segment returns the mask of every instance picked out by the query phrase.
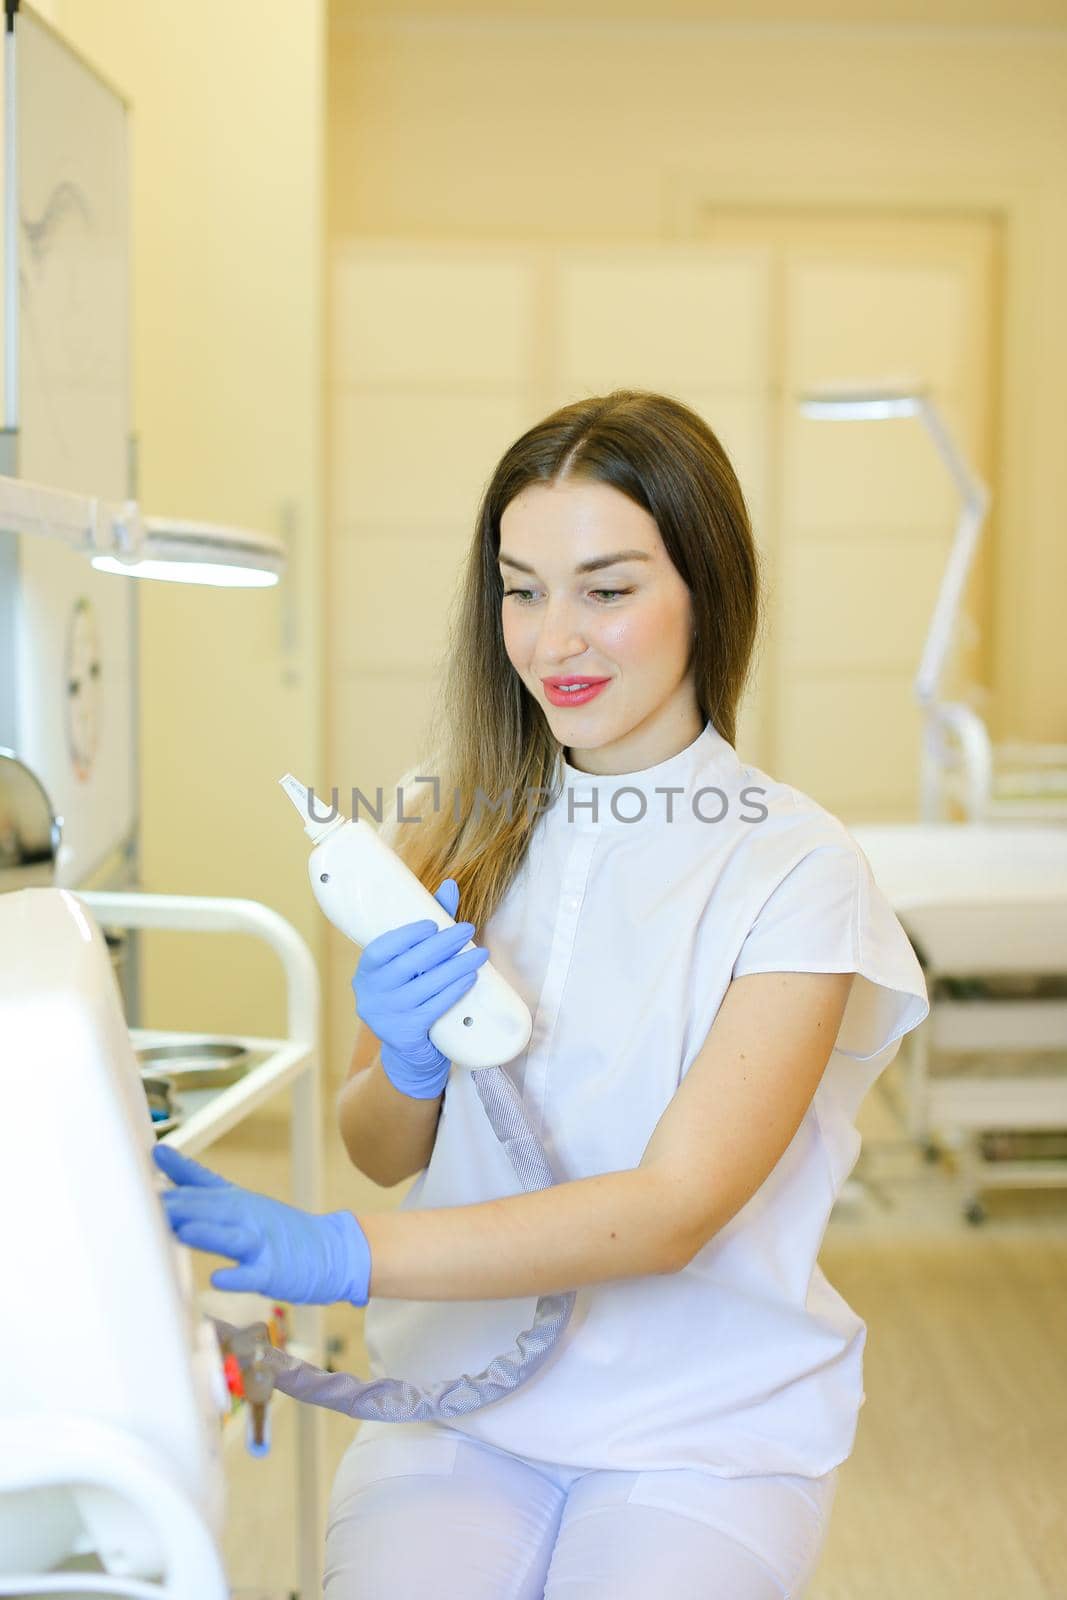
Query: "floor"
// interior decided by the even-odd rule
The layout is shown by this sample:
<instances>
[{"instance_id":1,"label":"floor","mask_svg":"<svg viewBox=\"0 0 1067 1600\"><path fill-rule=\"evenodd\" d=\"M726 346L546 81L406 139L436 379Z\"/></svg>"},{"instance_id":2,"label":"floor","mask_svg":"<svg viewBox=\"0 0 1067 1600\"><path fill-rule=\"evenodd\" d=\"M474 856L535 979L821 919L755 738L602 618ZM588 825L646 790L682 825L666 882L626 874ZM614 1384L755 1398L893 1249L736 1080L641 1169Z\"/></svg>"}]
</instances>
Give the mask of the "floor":
<instances>
[{"instance_id":1,"label":"floor","mask_svg":"<svg viewBox=\"0 0 1067 1600\"><path fill-rule=\"evenodd\" d=\"M896 1063L866 1099L859 1118L864 1140L856 1191L835 1209L820 1259L827 1276L868 1324L864 1404L854 1453L843 1470L828 1541L805 1600L1067 1600L1067 1190L989 1191L986 1222L972 1227L962 1217L962 1198L950 1158L929 1162L904 1135ZM235 1594L246 1600L277 1600L296 1584L292 1520L282 1514L293 1481L292 1403L283 1398L274 1407L274 1451L260 1462L231 1445L227 1562ZM277 1114L263 1113L214 1146L209 1160L232 1179L287 1197L287 1123ZM337 1141L328 1137L327 1205L380 1208L404 1193L377 1190L350 1167ZM327 1331L345 1344L336 1364L367 1375L359 1313L330 1307ZM328 1479L358 1425L325 1412Z\"/></svg>"}]
</instances>

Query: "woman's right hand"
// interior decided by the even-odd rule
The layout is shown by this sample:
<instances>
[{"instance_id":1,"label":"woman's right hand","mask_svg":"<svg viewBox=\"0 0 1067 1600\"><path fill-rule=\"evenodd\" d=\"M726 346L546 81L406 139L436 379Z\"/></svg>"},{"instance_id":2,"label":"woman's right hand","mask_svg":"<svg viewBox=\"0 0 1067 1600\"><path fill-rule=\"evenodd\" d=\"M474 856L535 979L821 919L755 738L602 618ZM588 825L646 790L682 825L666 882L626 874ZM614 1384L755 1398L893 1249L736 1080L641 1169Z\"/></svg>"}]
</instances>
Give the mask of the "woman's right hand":
<instances>
[{"instance_id":1,"label":"woman's right hand","mask_svg":"<svg viewBox=\"0 0 1067 1600\"><path fill-rule=\"evenodd\" d=\"M352 982L358 1016L382 1042L381 1064L394 1087L414 1098L435 1098L445 1089L451 1062L429 1041L428 1030L475 983L477 970L489 956L484 948L464 950L474 934L474 924L464 923L441 930L429 919L394 928L371 941L364 949ZM453 917L458 906L458 888L454 880L446 879L433 898Z\"/></svg>"}]
</instances>

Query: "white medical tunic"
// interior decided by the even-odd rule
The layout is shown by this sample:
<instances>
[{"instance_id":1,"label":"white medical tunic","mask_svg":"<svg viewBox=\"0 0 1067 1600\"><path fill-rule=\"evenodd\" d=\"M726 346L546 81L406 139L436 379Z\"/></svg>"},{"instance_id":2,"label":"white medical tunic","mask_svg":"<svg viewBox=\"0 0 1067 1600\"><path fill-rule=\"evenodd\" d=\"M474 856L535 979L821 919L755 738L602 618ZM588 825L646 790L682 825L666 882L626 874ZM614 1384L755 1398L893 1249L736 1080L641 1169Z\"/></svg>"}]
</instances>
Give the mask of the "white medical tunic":
<instances>
[{"instance_id":1,"label":"white medical tunic","mask_svg":"<svg viewBox=\"0 0 1067 1600\"><path fill-rule=\"evenodd\" d=\"M704 1043L732 978L768 970L857 973L831 1058L796 1135L759 1190L681 1271L579 1287L570 1323L542 1369L511 1394L461 1419L455 1430L525 1457L581 1469L699 1468L727 1476L788 1473L820 1477L849 1456L861 1404L865 1325L824 1277L816 1261L832 1206L859 1153L855 1114L867 1091L929 1009L922 971L906 935L875 883L867 859L842 823L806 795L746 765L710 723L686 750L644 771L593 777L566 764L561 797L538 817L526 859L492 918L474 937L529 1006L534 1027L527 1050L507 1065L560 1182L637 1167L657 1123ZM428 1383L480 1371L532 1324L537 1295L506 1300L420 1302L371 1298L364 1321L372 1374ZM462 1206L522 1192L466 1070L452 1067L431 1160L402 1201L402 1209ZM405 792L404 815L420 814L419 791Z\"/></svg>"}]
</instances>

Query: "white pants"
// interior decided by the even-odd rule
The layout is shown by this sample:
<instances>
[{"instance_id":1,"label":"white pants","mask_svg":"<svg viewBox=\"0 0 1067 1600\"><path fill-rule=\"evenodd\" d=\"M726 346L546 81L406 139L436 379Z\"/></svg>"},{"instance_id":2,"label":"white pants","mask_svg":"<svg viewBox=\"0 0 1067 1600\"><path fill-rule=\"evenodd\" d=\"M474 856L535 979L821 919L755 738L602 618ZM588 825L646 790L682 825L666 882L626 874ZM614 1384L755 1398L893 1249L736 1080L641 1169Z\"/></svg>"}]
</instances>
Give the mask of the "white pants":
<instances>
[{"instance_id":1,"label":"white pants","mask_svg":"<svg viewBox=\"0 0 1067 1600\"><path fill-rule=\"evenodd\" d=\"M324 1600L539 1600L643 1600L657 1592L678 1600L786 1600L801 1595L819 1557L836 1488L838 1468L822 1478L776 1476L725 1478L695 1470L583 1471L526 1460L436 1423L395 1424L365 1421L343 1459L333 1486L327 1531Z\"/></svg>"}]
</instances>

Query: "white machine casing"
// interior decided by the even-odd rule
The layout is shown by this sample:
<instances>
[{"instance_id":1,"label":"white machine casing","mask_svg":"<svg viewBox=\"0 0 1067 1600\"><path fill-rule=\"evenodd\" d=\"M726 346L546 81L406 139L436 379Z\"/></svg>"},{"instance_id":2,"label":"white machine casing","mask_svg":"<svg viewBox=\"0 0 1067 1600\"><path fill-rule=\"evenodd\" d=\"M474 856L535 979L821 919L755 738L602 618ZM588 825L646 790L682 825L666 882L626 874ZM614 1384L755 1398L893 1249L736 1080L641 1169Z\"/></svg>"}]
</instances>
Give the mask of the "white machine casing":
<instances>
[{"instance_id":1,"label":"white machine casing","mask_svg":"<svg viewBox=\"0 0 1067 1600\"><path fill-rule=\"evenodd\" d=\"M363 947L382 934L410 922L430 920L441 930L457 924L369 823L337 816L325 823L309 822L307 833L318 838L309 858L309 875L313 892L325 916L352 941ZM508 1063L523 1051L532 1033L532 1019L526 1003L487 960L478 969L475 984L427 1030L430 1041L451 1063L473 1070ZM280 780L299 809L303 809L294 791L303 788L288 777ZM462 949L474 949L473 940Z\"/></svg>"},{"instance_id":2,"label":"white machine casing","mask_svg":"<svg viewBox=\"0 0 1067 1600\"><path fill-rule=\"evenodd\" d=\"M113 1575L168 1578L168 1591L213 1600L226 1594L218 1546L225 1501L219 1413L227 1403L215 1330L195 1309L189 1263L170 1235L158 1194L162 1181L149 1155L156 1139L102 933L80 901L64 889L38 888L0 894L0 1074L4 1111L0 1124L0 1205L4 1220L0 1264L7 1302L0 1339L0 1575L46 1572L76 1554L93 1553Z\"/></svg>"}]
</instances>

